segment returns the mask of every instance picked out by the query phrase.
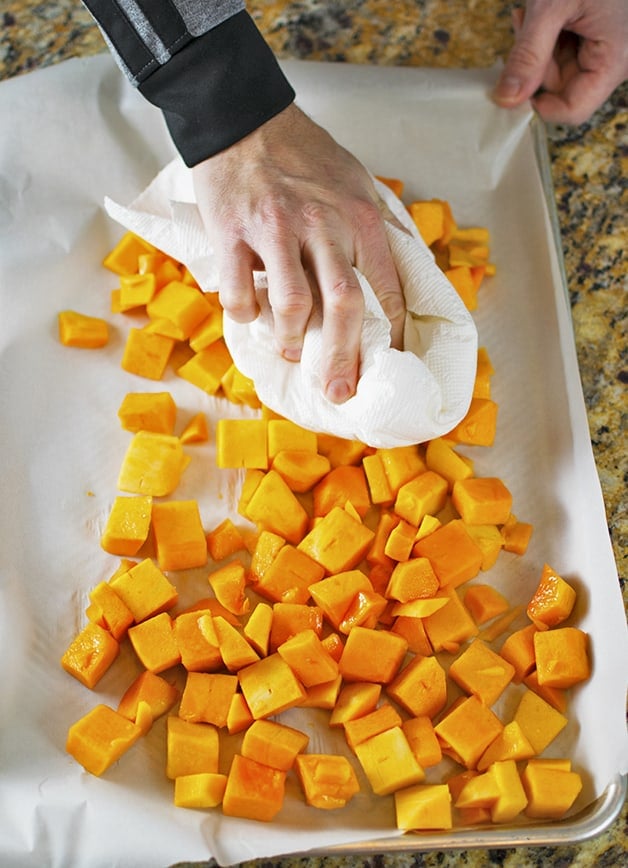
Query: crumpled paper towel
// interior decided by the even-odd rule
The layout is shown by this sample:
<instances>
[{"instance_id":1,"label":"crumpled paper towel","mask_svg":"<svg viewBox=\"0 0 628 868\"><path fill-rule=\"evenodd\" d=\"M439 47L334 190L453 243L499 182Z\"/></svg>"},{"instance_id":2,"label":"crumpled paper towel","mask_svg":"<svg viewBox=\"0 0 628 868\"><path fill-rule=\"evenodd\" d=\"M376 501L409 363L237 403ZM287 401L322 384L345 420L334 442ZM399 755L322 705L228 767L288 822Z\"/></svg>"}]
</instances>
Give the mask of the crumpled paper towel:
<instances>
[{"instance_id":1,"label":"crumpled paper towel","mask_svg":"<svg viewBox=\"0 0 628 868\"><path fill-rule=\"evenodd\" d=\"M253 380L258 396L265 405L307 429L361 441L373 447L387 448L418 443L446 434L464 417L470 402L475 375L477 352L477 334L474 322L456 292L437 265L400 200L383 184L375 179L378 194L409 234L386 222L387 235L404 292L407 310L403 352L389 347L389 323L368 281L356 270L366 303L362 334L360 376L355 396L339 406L324 398L319 375L321 356L321 307L316 301L307 329L300 363L286 361L273 350L273 317L267 298L265 273L255 273L260 313L254 322L241 325L224 316L224 338L238 369ZM195 200L190 170L177 158L163 169L142 193L127 207L106 199L106 209L112 218L186 265L206 292L219 289L216 265Z\"/></svg>"}]
</instances>

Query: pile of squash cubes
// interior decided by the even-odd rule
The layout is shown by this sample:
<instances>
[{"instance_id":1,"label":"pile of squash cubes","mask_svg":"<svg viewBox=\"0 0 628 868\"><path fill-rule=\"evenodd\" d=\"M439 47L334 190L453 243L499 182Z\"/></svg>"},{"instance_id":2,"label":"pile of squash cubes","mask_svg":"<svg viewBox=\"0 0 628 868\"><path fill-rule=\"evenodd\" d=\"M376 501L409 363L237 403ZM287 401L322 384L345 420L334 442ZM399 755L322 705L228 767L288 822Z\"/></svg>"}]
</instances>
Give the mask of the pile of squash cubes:
<instances>
[{"instance_id":1,"label":"pile of squash cubes","mask_svg":"<svg viewBox=\"0 0 628 868\"><path fill-rule=\"evenodd\" d=\"M121 643L130 643L143 669L114 708L100 703L68 729L67 750L89 772L100 776L167 713L165 773L173 782L176 806L221 809L227 815L270 822L283 807L286 775L296 774L306 803L320 809L341 809L366 785L377 795L393 795L399 829L428 830L562 816L573 806L583 783L568 758L541 756L567 724L568 689L590 677L588 636L567 622L575 603L575 589L546 563L527 607L513 607L498 589L477 579L503 554L524 555L533 526L514 517L511 492L499 477L475 477L472 460L456 447L492 445L498 409L491 397L492 364L485 348L479 350L475 390L466 418L448 435L417 446L382 449L305 430L260 405L252 382L235 369L222 335L222 314L217 294L203 293L185 267L128 232L103 263L120 277L112 298L112 312L145 311L148 324L129 328L122 369L157 382L169 366L204 391L259 410L254 418L222 418L215 425L217 468L242 468L238 513L212 528L203 527L197 502L171 498L191 458L183 447L210 437L205 415L198 413L178 436L174 433L177 406L168 391L128 393L118 413L122 427L132 434L101 545L121 561L114 574L91 589L86 625L70 643L61 661L64 669L91 690L119 655ZM412 202L408 209L437 261L472 311L483 279L492 273L486 229L458 229L446 201ZM308 753L309 735L281 721L285 709L326 709L329 725L345 732L346 754ZM60 340L68 346L99 347L108 341L107 323L71 310L59 314ZM176 572L208 567L207 595L185 610L177 610ZM221 733L241 734L241 744L228 769L221 765ZM521 691L514 714L503 720L493 708L509 688ZM512 626L527 614L524 627Z\"/></svg>"}]
</instances>

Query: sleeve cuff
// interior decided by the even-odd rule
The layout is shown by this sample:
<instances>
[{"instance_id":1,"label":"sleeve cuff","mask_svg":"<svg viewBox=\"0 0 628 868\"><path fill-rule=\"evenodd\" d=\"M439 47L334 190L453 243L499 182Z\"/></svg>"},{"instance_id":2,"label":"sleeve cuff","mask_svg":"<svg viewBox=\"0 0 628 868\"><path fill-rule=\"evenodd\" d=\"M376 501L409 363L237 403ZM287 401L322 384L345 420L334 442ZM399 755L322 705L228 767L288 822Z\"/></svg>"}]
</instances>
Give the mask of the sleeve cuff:
<instances>
[{"instance_id":1,"label":"sleeve cuff","mask_svg":"<svg viewBox=\"0 0 628 868\"><path fill-rule=\"evenodd\" d=\"M139 88L145 98L162 110L173 141L187 166L191 167L240 140L291 104L295 97L294 91L282 72L271 50L246 11L242 11L189 43L166 63L140 84Z\"/></svg>"}]
</instances>

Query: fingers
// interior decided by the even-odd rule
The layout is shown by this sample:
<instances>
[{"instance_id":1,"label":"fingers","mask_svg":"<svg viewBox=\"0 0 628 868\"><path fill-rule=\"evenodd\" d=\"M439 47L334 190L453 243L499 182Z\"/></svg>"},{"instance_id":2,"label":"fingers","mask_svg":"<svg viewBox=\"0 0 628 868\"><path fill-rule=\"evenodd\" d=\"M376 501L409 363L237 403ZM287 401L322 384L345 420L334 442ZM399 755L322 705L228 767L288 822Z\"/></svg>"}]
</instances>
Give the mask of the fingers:
<instances>
[{"instance_id":1,"label":"fingers","mask_svg":"<svg viewBox=\"0 0 628 868\"><path fill-rule=\"evenodd\" d=\"M269 300L273 313L275 348L288 361L299 361L308 320L312 309L312 292L301 259L301 252L295 237L287 233L263 253L264 266L267 273Z\"/></svg>"},{"instance_id":2,"label":"fingers","mask_svg":"<svg viewBox=\"0 0 628 868\"><path fill-rule=\"evenodd\" d=\"M560 17L552 12L551 5L540 5L530 2L522 22L519 15L514 19L515 31L515 43L507 60L493 94L494 101L504 107L514 107L531 98L543 82L546 71L551 62L554 48L564 22L564 17Z\"/></svg>"},{"instance_id":3,"label":"fingers","mask_svg":"<svg viewBox=\"0 0 628 868\"><path fill-rule=\"evenodd\" d=\"M253 277L254 263L252 254L241 245L237 245L229 249L223 247L219 258L220 288L219 295L221 305L229 317L235 321L241 323L251 322L257 317L259 310L257 303Z\"/></svg>"}]
</instances>

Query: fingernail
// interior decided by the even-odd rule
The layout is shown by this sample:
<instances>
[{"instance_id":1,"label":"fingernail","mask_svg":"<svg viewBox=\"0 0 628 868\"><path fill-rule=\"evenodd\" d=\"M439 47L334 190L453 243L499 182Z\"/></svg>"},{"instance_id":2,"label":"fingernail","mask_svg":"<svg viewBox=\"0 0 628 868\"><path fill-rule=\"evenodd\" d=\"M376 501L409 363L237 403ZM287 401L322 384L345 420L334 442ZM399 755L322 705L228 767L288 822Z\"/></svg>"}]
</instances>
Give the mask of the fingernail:
<instances>
[{"instance_id":1,"label":"fingernail","mask_svg":"<svg viewBox=\"0 0 628 868\"><path fill-rule=\"evenodd\" d=\"M282 357L289 361L294 362L300 361L301 357L301 347L292 347L290 348L284 348L281 352Z\"/></svg>"},{"instance_id":2,"label":"fingernail","mask_svg":"<svg viewBox=\"0 0 628 868\"><path fill-rule=\"evenodd\" d=\"M500 79L496 88L496 94L500 99L508 101L516 99L521 91L522 85L521 81L517 77L510 75L505 75Z\"/></svg>"},{"instance_id":3,"label":"fingernail","mask_svg":"<svg viewBox=\"0 0 628 868\"><path fill-rule=\"evenodd\" d=\"M342 379L334 379L329 382L326 389L326 395L328 399L334 403L343 403L353 394L353 390L348 382Z\"/></svg>"}]
</instances>

